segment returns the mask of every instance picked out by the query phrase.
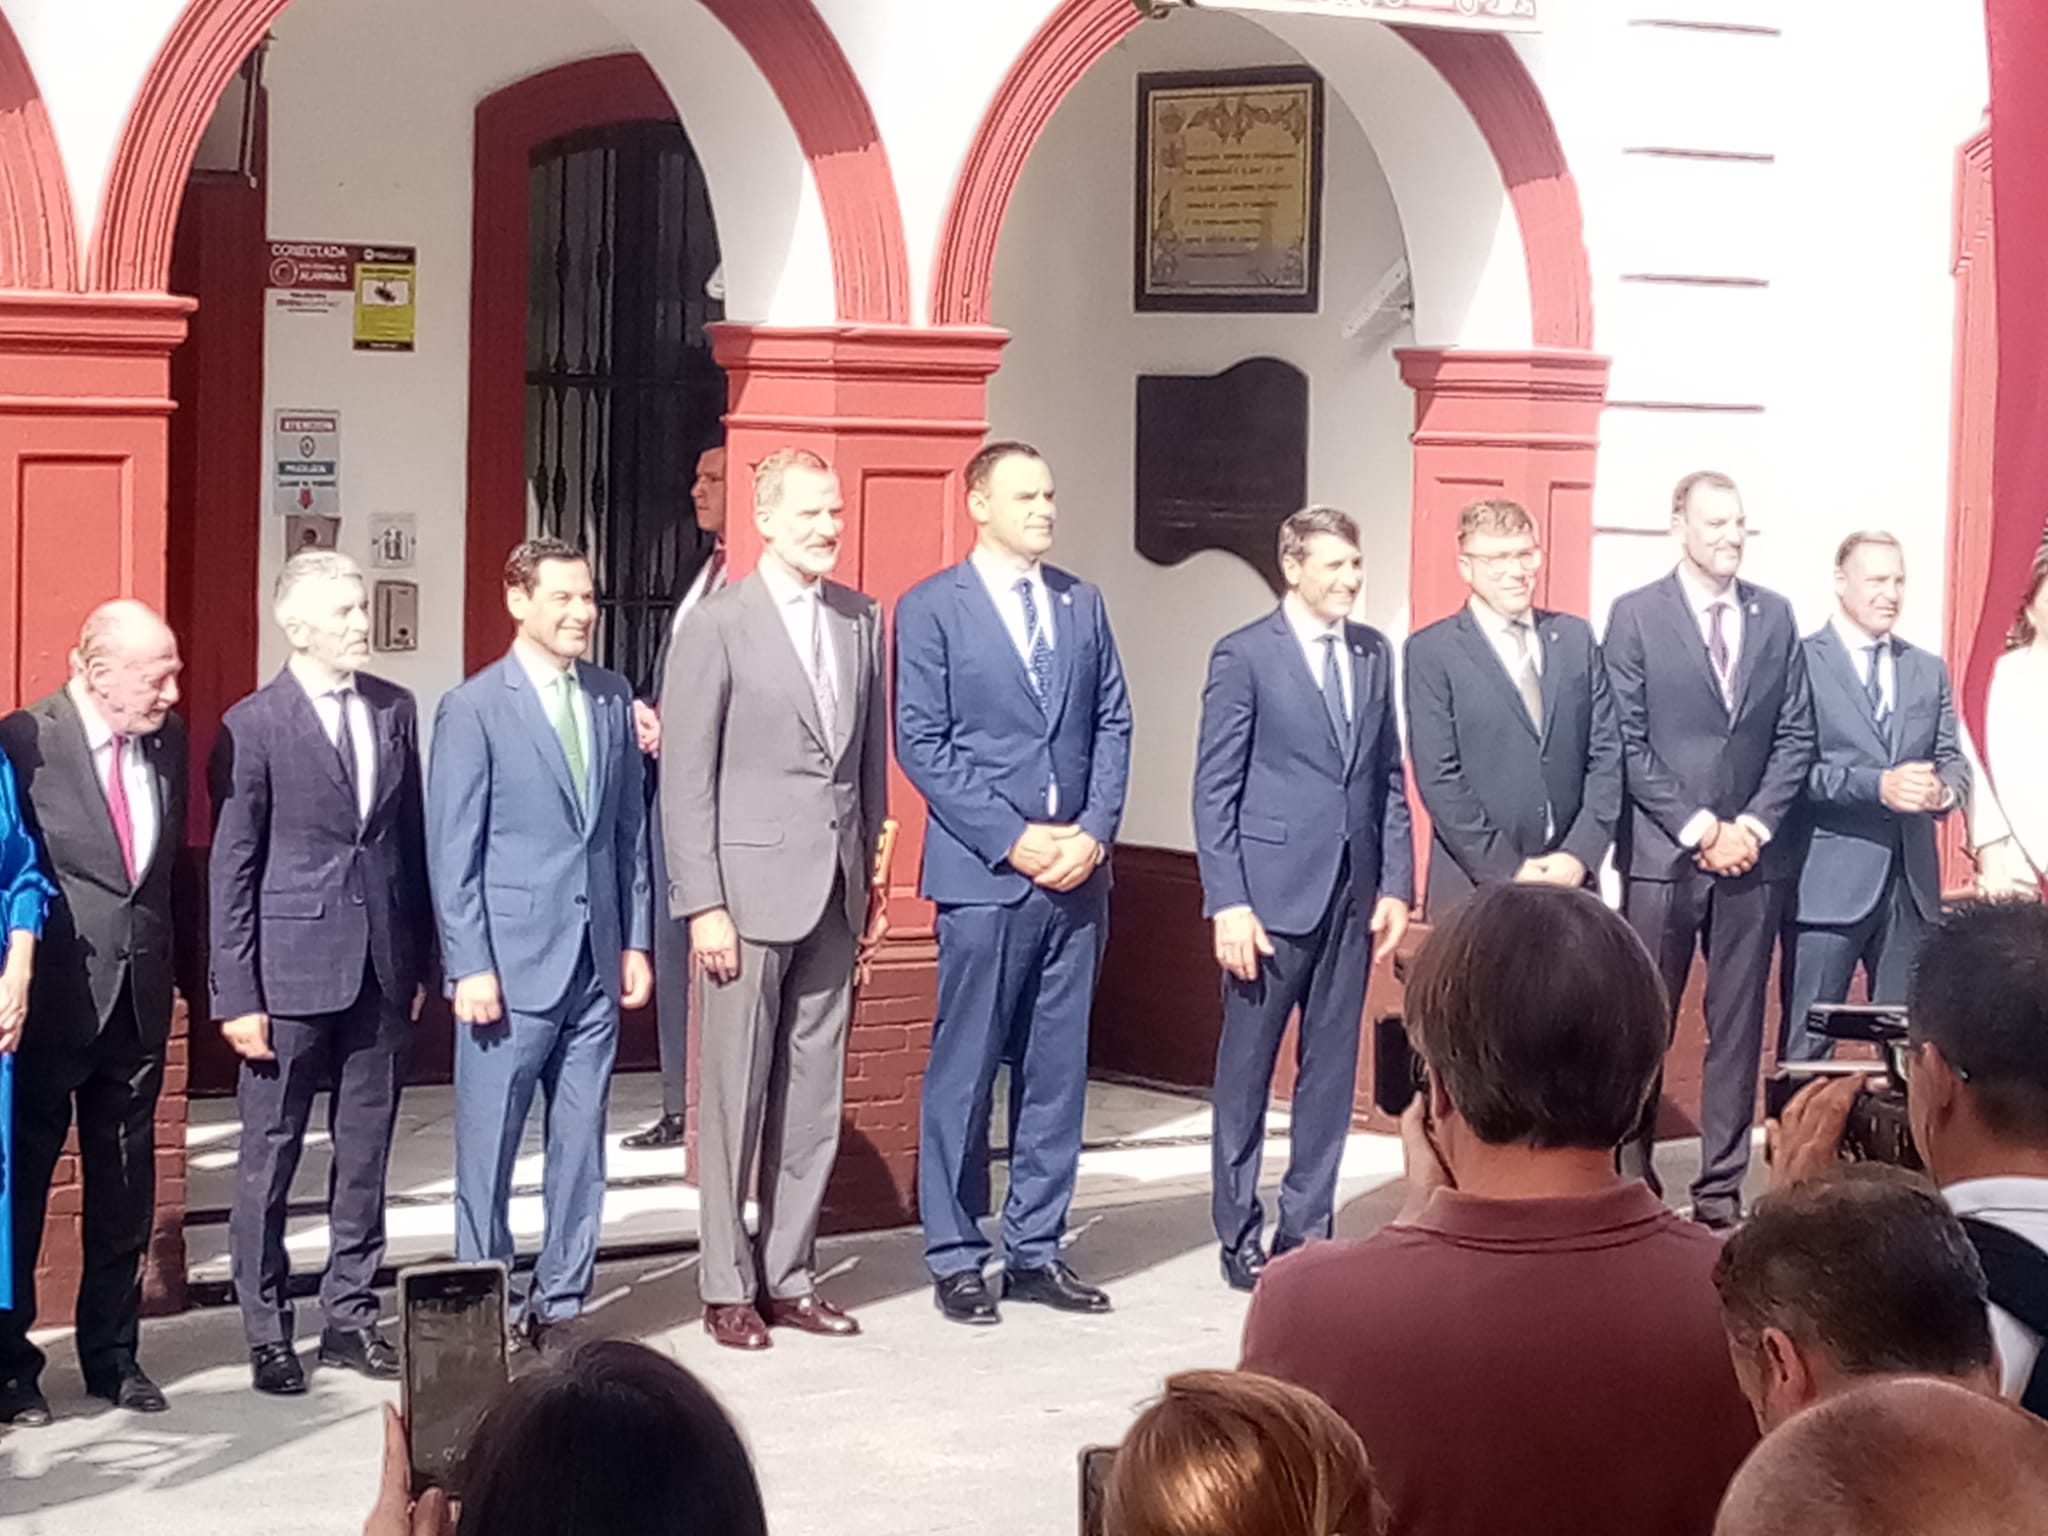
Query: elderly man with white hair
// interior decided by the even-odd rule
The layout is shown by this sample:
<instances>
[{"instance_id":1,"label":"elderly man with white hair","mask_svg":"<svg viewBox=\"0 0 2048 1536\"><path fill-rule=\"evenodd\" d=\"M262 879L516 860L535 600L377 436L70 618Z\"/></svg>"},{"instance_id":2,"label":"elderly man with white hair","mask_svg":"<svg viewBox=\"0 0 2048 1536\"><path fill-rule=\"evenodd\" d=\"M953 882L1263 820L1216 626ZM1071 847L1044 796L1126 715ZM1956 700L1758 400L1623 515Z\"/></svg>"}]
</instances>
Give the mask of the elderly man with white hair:
<instances>
[{"instance_id":1,"label":"elderly man with white hair","mask_svg":"<svg viewBox=\"0 0 2048 1536\"><path fill-rule=\"evenodd\" d=\"M65 686L0 721L0 747L12 763L42 868L56 887L41 936L17 1058L13 1183L14 1307L0 1313L0 1425L35 1426L51 1419L38 1379L46 1357L27 1337L37 1315L34 1279L51 1179L77 1110L77 1145L83 1188L82 1263L75 1309L75 1343L88 1392L134 1412L162 1412L166 1399L137 1363L142 1267L154 1220L154 1119L173 1008L171 882L175 854L183 842L187 779L185 731L174 714L181 662L175 637L157 613L125 598L96 608L85 623Z\"/></svg>"},{"instance_id":2,"label":"elderly man with white hair","mask_svg":"<svg viewBox=\"0 0 2048 1536\"><path fill-rule=\"evenodd\" d=\"M326 550L293 556L276 581L274 611L292 652L279 676L226 712L209 774L217 820L210 866L211 1014L241 1059L238 1089L242 1133L230 1231L234 1277L257 1391L286 1396L306 1391L306 1379L296 1353L284 1234L288 1197L315 1099L326 1090L331 1138L330 1259L322 1279L319 1363L385 1379L398 1375L398 1352L379 1331L374 1278L384 1253L384 1203L390 1142L428 955L432 918L425 863L424 804L415 700L409 691L360 670L370 658L365 582L353 560Z\"/></svg>"}]
</instances>

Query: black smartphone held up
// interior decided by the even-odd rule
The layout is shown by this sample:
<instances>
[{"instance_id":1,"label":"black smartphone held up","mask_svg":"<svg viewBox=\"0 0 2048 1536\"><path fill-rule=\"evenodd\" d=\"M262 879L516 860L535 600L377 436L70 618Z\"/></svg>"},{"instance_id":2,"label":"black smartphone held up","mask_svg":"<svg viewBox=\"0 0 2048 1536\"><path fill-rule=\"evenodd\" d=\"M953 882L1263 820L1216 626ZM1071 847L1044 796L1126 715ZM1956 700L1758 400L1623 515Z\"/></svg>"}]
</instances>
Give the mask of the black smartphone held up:
<instances>
[{"instance_id":1,"label":"black smartphone held up","mask_svg":"<svg viewBox=\"0 0 2048 1536\"><path fill-rule=\"evenodd\" d=\"M414 1495L434 1485L456 1493L452 1479L478 1418L496 1399L508 1381L505 1268L495 1262L430 1264L403 1269L397 1278L401 1314L402 1412L406 1420Z\"/></svg>"},{"instance_id":2,"label":"black smartphone held up","mask_svg":"<svg viewBox=\"0 0 2048 1536\"><path fill-rule=\"evenodd\" d=\"M1373 1057L1373 1090L1375 1106L1383 1113L1397 1120L1404 1114L1426 1081L1422 1060L1412 1047L1401 1014L1393 1013L1381 1016L1374 1024Z\"/></svg>"},{"instance_id":3,"label":"black smartphone held up","mask_svg":"<svg viewBox=\"0 0 2048 1536\"><path fill-rule=\"evenodd\" d=\"M1117 1451L1116 1447L1095 1446L1082 1449L1079 1458L1080 1536L1104 1536L1106 1528L1106 1488Z\"/></svg>"}]
</instances>

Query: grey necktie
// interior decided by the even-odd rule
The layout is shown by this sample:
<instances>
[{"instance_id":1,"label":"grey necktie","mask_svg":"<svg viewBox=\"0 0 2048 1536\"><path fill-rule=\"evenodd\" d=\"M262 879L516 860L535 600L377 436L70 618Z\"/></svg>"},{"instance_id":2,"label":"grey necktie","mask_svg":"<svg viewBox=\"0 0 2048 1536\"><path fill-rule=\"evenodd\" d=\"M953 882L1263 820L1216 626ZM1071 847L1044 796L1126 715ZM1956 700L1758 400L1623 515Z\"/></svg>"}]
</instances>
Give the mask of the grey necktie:
<instances>
[{"instance_id":1,"label":"grey necktie","mask_svg":"<svg viewBox=\"0 0 2048 1536\"><path fill-rule=\"evenodd\" d=\"M822 728L828 741L836 738L837 694L825 641L825 624L821 600L814 596L808 602L811 626L811 639L808 669Z\"/></svg>"},{"instance_id":2,"label":"grey necktie","mask_svg":"<svg viewBox=\"0 0 2048 1536\"><path fill-rule=\"evenodd\" d=\"M341 770L351 805L356 808L360 819L363 812L357 757L350 707L350 701L354 693L353 687L345 685L334 690L333 696L338 706L339 720L336 744Z\"/></svg>"},{"instance_id":3,"label":"grey necktie","mask_svg":"<svg viewBox=\"0 0 2048 1536\"><path fill-rule=\"evenodd\" d=\"M1542 706L1540 680L1535 661L1532 628L1526 619L1512 622L1509 631L1516 647L1516 659L1512 678L1531 723L1540 732L1542 725Z\"/></svg>"}]
</instances>

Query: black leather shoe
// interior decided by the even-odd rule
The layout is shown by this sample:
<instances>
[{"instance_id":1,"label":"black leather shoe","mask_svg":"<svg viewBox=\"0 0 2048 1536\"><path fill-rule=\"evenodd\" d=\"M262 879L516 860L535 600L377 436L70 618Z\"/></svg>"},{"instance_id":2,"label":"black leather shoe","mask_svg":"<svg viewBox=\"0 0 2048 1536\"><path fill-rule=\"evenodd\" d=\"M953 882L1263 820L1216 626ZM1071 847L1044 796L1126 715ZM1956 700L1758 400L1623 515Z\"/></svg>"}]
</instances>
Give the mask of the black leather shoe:
<instances>
[{"instance_id":1,"label":"black leather shoe","mask_svg":"<svg viewBox=\"0 0 2048 1536\"><path fill-rule=\"evenodd\" d=\"M268 1395L287 1396L303 1394L307 1389L305 1374L293 1348L289 1343L275 1342L253 1347L250 1352L252 1383L255 1390Z\"/></svg>"},{"instance_id":2,"label":"black leather shoe","mask_svg":"<svg viewBox=\"0 0 2048 1536\"><path fill-rule=\"evenodd\" d=\"M1105 1313L1111 1310L1110 1298L1102 1290L1083 1284L1063 1261L1056 1260L1038 1268L1005 1269L1002 1292L1004 1299L1039 1303L1059 1310L1080 1313Z\"/></svg>"},{"instance_id":3,"label":"black leather shoe","mask_svg":"<svg viewBox=\"0 0 2048 1536\"><path fill-rule=\"evenodd\" d=\"M23 1428L45 1427L51 1422L51 1412L47 1401L40 1392L37 1381L32 1378L12 1378L0 1382L0 1424Z\"/></svg>"},{"instance_id":4,"label":"black leather shoe","mask_svg":"<svg viewBox=\"0 0 2048 1536\"><path fill-rule=\"evenodd\" d=\"M373 1379L392 1380L400 1376L400 1358L397 1350L373 1325L360 1328L326 1328L322 1333L317 1358L320 1365L351 1370Z\"/></svg>"},{"instance_id":5,"label":"black leather shoe","mask_svg":"<svg viewBox=\"0 0 2048 1536\"><path fill-rule=\"evenodd\" d=\"M1268 1257L1262 1246L1255 1240L1239 1248L1222 1250L1221 1267L1223 1276L1230 1288L1245 1292L1252 1291L1268 1263Z\"/></svg>"},{"instance_id":6,"label":"black leather shoe","mask_svg":"<svg viewBox=\"0 0 2048 1536\"><path fill-rule=\"evenodd\" d=\"M972 1269L938 1279L935 1283L935 1303L947 1320L973 1326L988 1326L997 1324L1002 1320L996 1302L979 1270Z\"/></svg>"},{"instance_id":7,"label":"black leather shoe","mask_svg":"<svg viewBox=\"0 0 2048 1536\"><path fill-rule=\"evenodd\" d=\"M169 1405L162 1391L133 1360L126 1360L102 1371L87 1373L85 1383L88 1393L129 1411L148 1414L165 1412Z\"/></svg>"},{"instance_id":8,"label":"black leather shoe","mask_svg":"<svg viewBox=\"0 0 2048 1536\"><path fill-rule=\"evenodd\" d=\"M656 1121L642 1130L622 1138L620 1146L630 1149L658 1149L675 1147L684 1144L686 1137L686 1118L679 1114L665 1114Z\"/></svg>"}]
</instances>

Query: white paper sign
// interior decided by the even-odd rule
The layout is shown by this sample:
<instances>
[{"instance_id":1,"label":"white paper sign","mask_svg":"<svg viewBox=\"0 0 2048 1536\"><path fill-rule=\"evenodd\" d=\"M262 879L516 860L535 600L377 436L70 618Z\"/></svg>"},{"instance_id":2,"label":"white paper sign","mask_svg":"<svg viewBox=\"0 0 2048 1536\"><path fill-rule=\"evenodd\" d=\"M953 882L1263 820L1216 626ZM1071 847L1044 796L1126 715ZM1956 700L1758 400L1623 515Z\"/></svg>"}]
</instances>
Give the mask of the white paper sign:
<instances>
[{"instance_id":1,"label":"white paper sign","mask_svg":"<svg viewBox=\"0 0 2048 1536\"><path fill-rule=\"evenodd\" d=\"M274 414L274 481L273 512L280 516L339 516L339 412L302 408L278 408Z\"/></svg>"}]
</instances>

